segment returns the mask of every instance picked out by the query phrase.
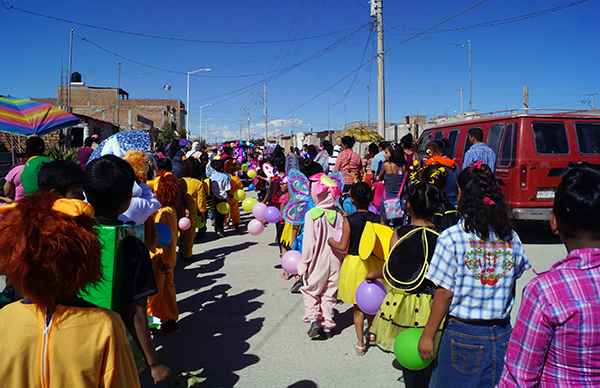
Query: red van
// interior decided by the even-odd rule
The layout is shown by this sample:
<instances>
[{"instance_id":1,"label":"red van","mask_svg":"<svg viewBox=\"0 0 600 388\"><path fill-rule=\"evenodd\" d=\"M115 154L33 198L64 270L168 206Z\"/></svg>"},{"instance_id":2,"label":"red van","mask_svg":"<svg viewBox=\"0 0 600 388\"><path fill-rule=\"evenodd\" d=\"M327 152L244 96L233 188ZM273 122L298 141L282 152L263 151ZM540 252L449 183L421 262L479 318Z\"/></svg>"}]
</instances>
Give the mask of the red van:
<instances>
[{"instance_id":1,"label":"red van","mask_svg":"<svg viewBox=\"0 0 600 388\"><path fill-rule=\"evenodd\" d=\"M418 153L426 158L426 146L432 140L448 138L451 145L447 155L452 158L462 167L462 161L465 153L470 147L468 133L470 129L481 128L484 134L484 141L496 154L496 176L498 184L512 209L512 215L515 219L531 221L547 220L552 207L555 191L562 177L571 164L585 161L600 164L600 114L595 110L595 114L588 112L554 113L550 114L536 113L516 113L498 116L486 115L468 120L457 121L428 128L422 134L418 142Z\"/></svg>"}]
</instances>

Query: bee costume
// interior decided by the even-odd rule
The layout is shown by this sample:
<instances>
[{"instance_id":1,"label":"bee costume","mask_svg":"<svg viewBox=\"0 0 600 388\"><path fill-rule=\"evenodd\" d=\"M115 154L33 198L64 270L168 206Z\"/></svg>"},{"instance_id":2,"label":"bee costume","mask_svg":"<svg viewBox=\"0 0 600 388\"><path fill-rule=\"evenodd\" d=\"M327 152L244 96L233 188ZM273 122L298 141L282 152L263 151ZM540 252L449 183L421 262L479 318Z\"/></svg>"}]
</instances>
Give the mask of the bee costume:
<instances>
[{"instance_id":1,"label":"bee costume","mask_svg":"<svg viewBox=\"0 0 600 388\"><path fill-rule=\"evenodd\" d=\"M434 283L425 278L430 261L433 255L439 233L431 228L422 226L408 225L400 228L397 232L399 241L392 247L383 268L384 278L391 288L381 305L375 317L370 331L377 336L377 345L384 351L392 352L395 339L400 332L408 328L424 328L430 315L433 297L437 287ZM435 338L436 349L441 336L442 323Z\"/></svg>"}]
</instances>

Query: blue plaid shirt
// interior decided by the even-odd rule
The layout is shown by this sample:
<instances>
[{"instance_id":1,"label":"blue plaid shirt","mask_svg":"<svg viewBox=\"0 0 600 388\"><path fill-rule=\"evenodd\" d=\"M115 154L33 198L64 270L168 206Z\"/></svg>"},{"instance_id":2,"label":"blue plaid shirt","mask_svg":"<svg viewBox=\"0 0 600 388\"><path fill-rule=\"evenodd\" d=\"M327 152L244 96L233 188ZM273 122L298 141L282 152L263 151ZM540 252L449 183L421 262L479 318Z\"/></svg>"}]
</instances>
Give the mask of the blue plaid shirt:
<instances>
[{"instance_id":1,"label":"blue plaid shirt","mask_svg":"<svg viewBox=\"0 0 600 388\"><path fill-rule=\"evenodd\" d=\"M465 232L464 223L462 219L458 224L451 227L442 232L437 241L436 248L425 278L454 293L448 313L459 318L481 320L503 319L508 317L514 303L514 297L512 290L514 282L531 266L526 256L521 242L517 234L512 230L511 240L505 241L501 239L490 230L490 235L487 240L483 240L474 233Z\"/></svg>"},{"instance_id":2,"label":"blue plaid shirt","mask_svg":"<svg viewBox=\"0 0 600 388\"><path fill-rule=\"evenodd\" d=\"M476 143L471 146L468 151L464 154L463 163L463 170L470 166L468 164L480 161L487 165L491 168L492 172L495 172L496 154L484 143Z\"/></svg>"}]
</instances>

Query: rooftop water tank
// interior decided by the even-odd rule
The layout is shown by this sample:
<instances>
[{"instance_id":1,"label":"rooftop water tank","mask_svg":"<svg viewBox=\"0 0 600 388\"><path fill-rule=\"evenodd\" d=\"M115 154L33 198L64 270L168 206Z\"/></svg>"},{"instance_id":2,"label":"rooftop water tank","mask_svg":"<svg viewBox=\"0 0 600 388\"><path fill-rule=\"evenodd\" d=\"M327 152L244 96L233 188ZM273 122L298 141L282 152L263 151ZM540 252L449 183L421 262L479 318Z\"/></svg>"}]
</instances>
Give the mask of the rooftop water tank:
<instances>
[{"instance_id":1,"label":"rooftop water tank","mask_svg":"<svg viewBox=\"0 0 600 388\"><path fill-rule=\"evenodd\" d=\"M73 72L71 76L71 83L81 83L81 74L77 72Z\"/></svg>"}]
</instances>

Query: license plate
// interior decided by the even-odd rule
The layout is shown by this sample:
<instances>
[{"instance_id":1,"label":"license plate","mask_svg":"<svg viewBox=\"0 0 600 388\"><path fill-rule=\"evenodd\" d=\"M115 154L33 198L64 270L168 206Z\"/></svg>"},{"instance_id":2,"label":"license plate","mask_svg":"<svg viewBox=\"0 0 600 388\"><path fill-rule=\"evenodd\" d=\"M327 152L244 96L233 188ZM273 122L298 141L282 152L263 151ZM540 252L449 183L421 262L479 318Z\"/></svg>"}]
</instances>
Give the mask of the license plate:
<instances>
[{"instance_id":1,"label":"license plate","mask_svg":"<svg viewBox=\"0 0 600 388\"><path fill-rule=\"evenodd\" d=\"M555 189L553 188L538 188L537 193L536 199L541 200L550 200L555 198Z\"/></svg>"}]
</instances>

